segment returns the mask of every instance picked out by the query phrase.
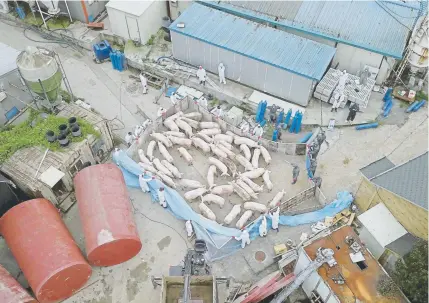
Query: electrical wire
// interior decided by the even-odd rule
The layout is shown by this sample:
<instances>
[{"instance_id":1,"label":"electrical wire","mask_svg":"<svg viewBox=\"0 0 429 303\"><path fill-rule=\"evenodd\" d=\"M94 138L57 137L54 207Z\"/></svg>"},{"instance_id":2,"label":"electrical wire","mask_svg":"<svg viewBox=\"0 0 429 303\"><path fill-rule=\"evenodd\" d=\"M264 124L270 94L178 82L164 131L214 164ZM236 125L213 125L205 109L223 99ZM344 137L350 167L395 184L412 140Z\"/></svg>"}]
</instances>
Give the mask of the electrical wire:
<instances>
[{"instance_id":1,"label":"electrical wire","mask_svg":"<svg viewBox=\"0 0 429 303\"><path fill-rule=\"evenodd\" d=\"M376 0L375 3L380 7L387 13L396 21L401 25L410 31L412 31L412 29L408 27L408 26L404 24L398 19L389 11L381 4L380 4L378 0Z\"/></svg>"},{"instance_id":2,"label":"electrical wire","mask_svg":"<svg viewBox=\"0 0 429 303\"><path fill-rule=\"evenodd\" d=\"M384 2L386 1L379 1L384 4L384 7L390 11L392 13L401 18L408 19L414 19L418 17L419 17L419 15L413 16L404 16L400 15L391 9L387 6L388 5L386 4L390 2L385 3ZM427 0L422 0L425 1ZM395 5L394 3L393 5Z\"/></svg>"}]
</instances>

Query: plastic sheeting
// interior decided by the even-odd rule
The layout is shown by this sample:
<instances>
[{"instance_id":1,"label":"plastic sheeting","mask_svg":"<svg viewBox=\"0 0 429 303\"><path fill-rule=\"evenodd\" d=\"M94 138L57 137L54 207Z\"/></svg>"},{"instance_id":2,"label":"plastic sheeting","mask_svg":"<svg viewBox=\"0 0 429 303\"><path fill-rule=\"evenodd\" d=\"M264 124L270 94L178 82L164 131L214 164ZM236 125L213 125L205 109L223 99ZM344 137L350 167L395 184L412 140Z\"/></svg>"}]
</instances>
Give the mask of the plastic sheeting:
<instances>
[{"instance_id":1,"label":"plastic sheeting","mask_svg":"<svg viewBox=\"0 0 429 303\"><path fill-rule=\"evenodd\" d=\"M241 231L237 229L225 227L200 215L193 210L178 192L162 183L159 179L155 179L148 182L151 196L153 202L158 202L157 191L160 186L164 186L165 190L165 198L167 202L167 210L173 214L176 218L183 220L191 220L194 228L197 238L205 240L208 248L208 253L206 256L209 261L213 261L218 260L232 254L241 248L241 241L237 241L231 238L240 236ZM313 223L324 220L326 216L333 216L339 212L349 207L353 200L353 196L347 191L337 192L337 199L318 211L292 216L280 216L279 221L279 225L290 226L295 226ZM123 174L127 186L134 188L140 188L138 180L138 175L143 173L143 169L135 162L123 151L114 153L113 160L120 168ZM262 216L261 216L247 227L251 240L255 240L259 235L259 226L261 222ZM267 228L269 231L272 227L272 223L270 218L267 214Z\"/></svg>"}]
</instances>

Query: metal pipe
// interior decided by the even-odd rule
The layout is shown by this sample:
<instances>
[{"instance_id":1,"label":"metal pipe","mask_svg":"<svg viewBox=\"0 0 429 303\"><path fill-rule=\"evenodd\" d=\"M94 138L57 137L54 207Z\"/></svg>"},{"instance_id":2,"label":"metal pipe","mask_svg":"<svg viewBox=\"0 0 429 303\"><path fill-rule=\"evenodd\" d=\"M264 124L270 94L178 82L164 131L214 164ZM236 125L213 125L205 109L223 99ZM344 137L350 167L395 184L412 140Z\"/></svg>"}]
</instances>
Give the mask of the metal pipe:
<instances>
[{"instance_id":1,"label":"metal pipe","mask_svg":"<svg viewBox=\"0 0 429 303\"><path fill-rule=\"evenodd\" d=\"M49 148L47 148L42 159L40 163L33 179L34 180L36 178L39 171L43 162L44 162L44 160L49 150Z\"/></svg>"},{"instance_id":2,"label":"metal pipe","mask_svg":"<svg viewBox=\"0 0 429 303\"><path fill-rule=\"evenodd\" d=\"M89 22L89 18L88 14L84 0L79 1L81 2L82 9L86 20L87 25Z\"/></svg>"},{"instance_id":3,"label":"metal pipe","mask_svg":"<svg viewBox=\"0 0 429 303\"><path fill-rule=\"evenodd\" d=\"M67 2L67 0L64 0L66 7L70 20L70 22L73 22L69 9Z\"/></svg>"},{"instance_id":4,"label":"metal pipe","mask_svg":"<svg viewBox=\"0 0 429 303\"><path fill-rule=\"evenodd\" d=\"M45 90L41 80L39 78L38 81L43 91L45 97L48 102L50 102L50 101Z\"/></svg>"},{"instance_id":5,"label":"metal pipe","mask_svg":"<svg viewBox=\"0 0 429 303\"><path fill-rule=\"evenodd\" d=\"M48 29L48 27L46 23L44 18L43 13L38 2L38 0L36 0L36 2L39 12L41 16L46 29Z\"/></svg>"}]
</instances>

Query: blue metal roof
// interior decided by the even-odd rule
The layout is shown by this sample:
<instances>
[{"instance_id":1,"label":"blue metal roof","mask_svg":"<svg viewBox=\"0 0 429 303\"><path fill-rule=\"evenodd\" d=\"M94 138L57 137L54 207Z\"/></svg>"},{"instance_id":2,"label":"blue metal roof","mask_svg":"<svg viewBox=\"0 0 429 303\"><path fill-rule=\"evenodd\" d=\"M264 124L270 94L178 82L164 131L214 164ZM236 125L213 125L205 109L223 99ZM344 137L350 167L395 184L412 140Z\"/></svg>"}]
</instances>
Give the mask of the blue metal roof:
<instances>
[{"instance_id":1,"label":"blue metal roof","mask_svg":"<svg viewBox=\"0 0 429 303\"><path fill-rule=\"evenodd\" d=\"M355 1L351 0L345 1L315 1L308 0L304 1L221 1L217 2L207 1L198 1L206 5L234 14L238 16L263 22L269 22L278 26L293 29L374 52L387 56L401 59L405 48L410 30L419 14L419 7L418 2L413 2L413 6L399 2L381 1Z\"/></svg>"},{"instance_id":2,"label":"blue metal roof","mask_svg":"<svg viewBox=\"0 0 429 303\"><path fill-rule=\"evenodd\" d=\"M317 80L321 79L335 53L335 48L279 30L257 23L202 5L194 3L180 15L170 27L170 30L242 55L291 72L310 79ZM185 28L179 28L176 25L179 23L185 23Z\"/></svg>"}]
</instances>

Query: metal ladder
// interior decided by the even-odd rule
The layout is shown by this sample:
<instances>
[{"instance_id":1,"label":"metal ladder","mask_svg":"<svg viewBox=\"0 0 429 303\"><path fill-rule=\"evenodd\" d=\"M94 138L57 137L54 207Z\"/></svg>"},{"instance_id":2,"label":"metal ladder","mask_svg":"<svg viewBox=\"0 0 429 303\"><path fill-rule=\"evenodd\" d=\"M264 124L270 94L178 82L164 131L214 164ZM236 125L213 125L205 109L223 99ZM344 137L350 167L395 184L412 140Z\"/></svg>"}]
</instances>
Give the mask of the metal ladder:
<instances>
[{"instance_id":1,"label":"metal ladder","mask_svg":"<svg viewBox=\"0 0 429 303\"><path fill-rule=\"evenodd\" d=\"M396 80L400 79L400 78L408 63L408 59L412 52L411 47L408 46L405 55L398 68L396 72Z\"/></svg>"}]
</instances>

